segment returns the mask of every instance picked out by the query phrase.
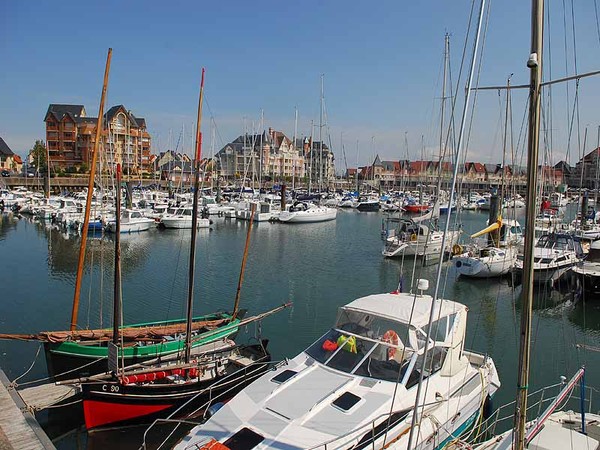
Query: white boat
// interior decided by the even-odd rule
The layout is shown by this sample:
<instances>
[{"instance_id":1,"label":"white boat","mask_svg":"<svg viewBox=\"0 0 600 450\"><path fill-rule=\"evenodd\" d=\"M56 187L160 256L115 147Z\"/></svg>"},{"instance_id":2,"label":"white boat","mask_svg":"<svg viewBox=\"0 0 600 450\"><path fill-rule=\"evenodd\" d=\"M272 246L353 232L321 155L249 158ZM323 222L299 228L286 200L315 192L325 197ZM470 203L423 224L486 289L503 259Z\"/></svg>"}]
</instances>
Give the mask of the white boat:
<instances>
[{"instance_id":1,"label":"white boat","mask_svg":"<svg viewBox=\"0 0 600 450\"><path fill-rule=\"evenodd\" d=\"M255 211L253 220L256 222L263 222L271 220L273 217L273 213L271 210L271 203L267 202L262 202L256 201L254 202L245 202L245 207L239 207L235 212L235 217L240 220L250 220L251 216L251 209L252 205L255 205Z\"/></svg>"},{"instance_id":2,"label":"white boat","mask_svg":"<svg viewBox=\"0 0 600 450\"><path fill-rule=\"evenodd\" d=\"M584 375L586 369L582 368L567 382L561 381L561 391L555 396L546 392L555 390L557 386L550 386L541 390L539 401L535 404L530 405L528 409L541 411L534 420L526 423L524 433L524 448L531 450L564 450L568 449L600 450L600 415L587 412L582 413L563 409ZM514 404L500 406L492 418L481 424L479 431L480 441L474 445L458 440L455 449L485 450L510 450L514 449L515 435L513 428L494 437L495 432L508 418L512 424Z\"/></svg>"},{"instance_id":3,"label":"white boat","mask_svg":"<svg viewBox=\"0 0 600 450\"><path fill-rule=\"evenodd\" d=\"M498 248L489 246L482 248L453 257L453 262L455 266L457 273L462 276L477 278L484 278L502 276L511 271L514 267L518 253L515 247Z\"/></svg>"},{"instance_id":4,"label":"white boat","mask_svg":"<svg viewBox=\"0 0 600 450\"><path fill-rule=\"evenodd\" d=\"M595 241L591 243L588 254L585 260L574 266L572 270L576 277L578 287L577 291L581 290L583 291L578 293L585 295L590 294L596 296L600 294L600 241ZM593 297L586 297L586 299L595 298Z\"/></svg>"},{"instance_id":5,"label":"white boat","mask_svg":"<svg viewBox=\"0 0 600 450\"><path fill-rule=\"evenodd\" d=\"M410 219L400 219L398 228L386 239L385 247L382 253L384 257L397 257L403 254L406 256L430 256L439 255L441 248L444 234L443 231L434 230L423 223L416 223ZM453 246L457 244L460 234L458 230L454 231L450 230L446 239L445 251L449 253Z\"/></svg>"},{"instance_id":6,"label":"white boat","mask_svg":"<svg viewBox=\"0 0 600 450\"><path fill-rule=\"evenodd\" d=\"M583 252L580 241L576 239L570 234L556 233L542 235L538 240L534 248L534 258L533 262L534 278L534 282L540 283L553 282L557 280L579 262L583 257ZM516 269L520 271L523 269L523 261L520 256L515 265Z\"/></svg>"},{"instance_id":7,"label":"white boat","mask_svg":"<svg viewBox=\"0 0 600 450\"><path fill-rule=\"evenodd\" d=\"M297 202L285 211L281 211L279 215L279 221L287 223L309 223L335 220L337 215L337 209L328 207L320 206L304 202Z\"/></svg>"},{"instance_id":8,"label":"white boat","mask_svg":"<svg viewBox=\"0 0 600 450\"><path fill-rule=\"evenodd\" d=\"M164 214L160 220L160 224L166 228L183 229L191 229L192 227L193 208L190 207L177 208L173 214ZM210 225L210 220L205 218L197 218L197 228L208 228Z\"/></svg>"},{"instance_id":9,"label":"white boat","mask_svg":"<svg viewBox=\"0 0 600 450\"><path fill-rule=\"evenodd\" d=\"M360 211L378 211L380 208L379 198L375 197L364 197L360 196L358 200L353 207Z\"/></svg>"},{"instance_id":10,"label":"white boat","mask_svg":"<svg viewBox=\"0 0 600 450\"><path fill-rule=\"evenodd\" d=\"M304 351L261 377L220 408L208 421L196 427L177 445L175 449L242 448L235 445L244 441L244 448L314 449L385 448L407 448L414 411L418 411L412 448L427 450L441 448L478 418L484 405L497 390L500 383L494 363L489 357L463 349L467 315L467 306L448 300L435 300L429 295L404 293L370 295L360 298L340 308L335 326ZM426 330L431 309L436 310L436 320L433 324L435 338L430 340L425 354ZM416 409L415 403L422 367L428 388L422 392Z\"/></svg>"},{"instance_id":11,"label":"white boat","mask_svg":"<svg viewBox=\"0 0 600 450\"><path fill-rule=\"evenodd\" d=\"M211 196L202 196L202 209L206 210L209 215L223 215L228 212L232 212L235 211L235 208L229 204L217 203L215 197Z\"/></svg>"},{"instance_id":12,"label":"white boat","mask_svg":"<svg viewBox=\"0 0 600 450\"><path fill-rule=\"evenodd\" d=\"M120 223L120 232L123 233L139 232L148 230L155 225L155 221L151 218L144 217L140 211L134 210L126 209L122 211ZM109 232L116 232L116 220L114 219L107 222L105 230Z\"/></svg>"},{"instance_id":13,"label":"white boat","mask_svg":"<svg viewBox=\"0 0 600 450\"><path fill-rule=\"evenodd\" d=\"M458 274L462 276L478 278L484 278L502 276L511 271L514 267L517 260L518 252L518 247L521 243L523 238L522 230L519 223L513 220L502 220L501 223L495 226L499 229L498 242L490 242L486 247L473 246L464 250L459 244L453 248L454 255L452 260ZM480 232L471 236L476 237L482 233L492 231L491 226Z\"/></svg>"}]
</instances>

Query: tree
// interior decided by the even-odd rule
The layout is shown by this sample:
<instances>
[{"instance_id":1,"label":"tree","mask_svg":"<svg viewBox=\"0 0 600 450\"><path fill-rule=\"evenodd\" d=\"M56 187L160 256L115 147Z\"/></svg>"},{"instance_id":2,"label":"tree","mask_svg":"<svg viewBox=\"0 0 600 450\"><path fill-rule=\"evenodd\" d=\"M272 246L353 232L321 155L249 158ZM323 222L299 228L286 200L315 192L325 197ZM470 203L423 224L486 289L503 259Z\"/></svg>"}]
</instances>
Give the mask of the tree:
<instances>
[{"instance_id":1,"label":"tree","mask_svg":"<svg viewBox=\"0 0 600 450\"><path fill-rule=\"evenodd\" d=\"M33 148L29 151L28 160L32 165L36 167L37 171L42 173L46 173L47 168L46 159L46 147L44 141L40 140L36 140Z\"/></svg>"}]
</instances>

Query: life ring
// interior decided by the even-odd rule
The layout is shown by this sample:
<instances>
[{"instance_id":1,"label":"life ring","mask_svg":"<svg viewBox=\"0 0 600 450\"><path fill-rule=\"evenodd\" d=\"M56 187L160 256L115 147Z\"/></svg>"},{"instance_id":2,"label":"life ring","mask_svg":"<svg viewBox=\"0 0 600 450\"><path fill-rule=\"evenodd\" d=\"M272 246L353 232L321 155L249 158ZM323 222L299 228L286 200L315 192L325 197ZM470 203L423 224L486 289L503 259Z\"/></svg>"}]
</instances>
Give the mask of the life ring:
<instances>
[{"instance_id":1,"label":"life ring","mask_svg":"<svg viewBox=\"0 0 600 450\"><path fill-rule=\"evenodd\" d=\"M458 255L463 253L463 247L459 244L454 244L452 248L452 254L454 255Z\"/></svg>"},{"instance_id":2,"label":"life ring","mask_svg":"<svg viewBox=\"0 0 600 450\"><path fill-rule=\"evenodd\" d=\"M397 347L400 343L400 339L397 333L393 330L389 330L384 333L382 340L386 343L396 347L388 347L387 354L388 352L388 359L392 359L396 353Z\"/></svg>"},{"instance_id":3,"label":"life ring","mask_svg":"<svg viewBox=\"0 0 600 450\"><path fill-rule=\"evenodd\" d=\"M417 241L417 237L416 233L412 233L410 237L410 240L413 242Z\"/></svg>"}]
</instances>

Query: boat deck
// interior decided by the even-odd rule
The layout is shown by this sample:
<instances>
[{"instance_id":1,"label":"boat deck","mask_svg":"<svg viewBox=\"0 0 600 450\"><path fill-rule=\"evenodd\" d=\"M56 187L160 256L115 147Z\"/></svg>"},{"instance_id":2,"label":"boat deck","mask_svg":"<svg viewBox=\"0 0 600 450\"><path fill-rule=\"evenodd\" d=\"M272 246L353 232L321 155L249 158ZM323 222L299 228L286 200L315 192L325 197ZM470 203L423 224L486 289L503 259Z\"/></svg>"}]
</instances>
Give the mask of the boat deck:
<instances>
[{"instance_id":1,"label":"boat deck","mask_svg":"<svg viewBox=\"0 0 600 450\"><path fill-rule=\"evenodd\" d=\"M56 449L51 441L41 428L34 416L28 409L22 398L14 388L10 386L10 382L2 370L0 372L0 449L5 450Z\"/></svg>"}]
</instances>

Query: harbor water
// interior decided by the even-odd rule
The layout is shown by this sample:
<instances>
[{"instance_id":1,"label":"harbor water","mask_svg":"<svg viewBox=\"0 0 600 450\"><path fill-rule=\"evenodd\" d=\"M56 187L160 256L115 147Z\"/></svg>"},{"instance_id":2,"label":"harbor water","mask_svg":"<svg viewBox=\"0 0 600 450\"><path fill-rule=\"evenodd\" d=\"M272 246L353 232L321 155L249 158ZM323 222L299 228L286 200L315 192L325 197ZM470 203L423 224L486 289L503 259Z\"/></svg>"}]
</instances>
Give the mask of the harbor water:
<instances>
[{"instance_id":1,"label":"harbor water","mask_svg":"<svg viewBox=\"0 0 600 450\"><path fill-rule=\"evenodd\" d=\"M325 332L334 323L337 308L361 296L395 290L400 283L405 291L411 288L411 279L426 278L430 283L429 295L434 293L436 265L411 258L385 259L381 253L383 246L381 236L384 214L339 209L336 221L308 224L258 223L251 231L251 241L240 304L250 314L261 313L288 301L294 302L292 307L240 332L240 339L260 333L267 339L274 360L292 358ZM49 224L5 213L0 218L0 328L5 333L31 333L40 331L69 329L80 239ZM580 366L585 365L587 383L598 389L600 384L600 300L575 297L567 285L558 291L546 286L536 287L530 390L558 382L562 376L570 377ZM122 237L122 283L124 324L185 317L190 230L152 230ZM440 296L466 304L469 309L466 347L491 356L499 371L502 387L494 399L494 404L503 404L514 399L517 379L520 319L520 288L511 277L476 280L458 279L450 262L445 261ZM196 269L194 314L231 309L235 298L248 222L216 218L211 229L199 229ZM78 319L79 328L110 327L112 312L114 242L110 236L89 238ZM84 448L140 448L143 430L97 432L88 436L81 428L81 418L74 415L52 420L52 413L39 414L40 421L59 449ZM18 383L46 377L44 353L36 342L0 341L0 366L12 381L26 373ZM487 213L465 211L451 220L462 228L464 237L485 227Z\"/></svg>"}]
</instances>

